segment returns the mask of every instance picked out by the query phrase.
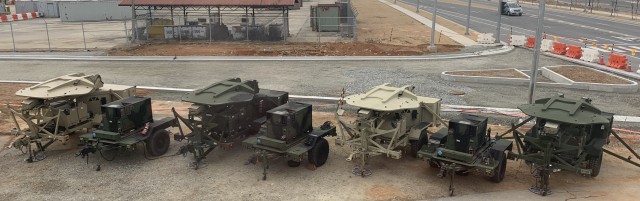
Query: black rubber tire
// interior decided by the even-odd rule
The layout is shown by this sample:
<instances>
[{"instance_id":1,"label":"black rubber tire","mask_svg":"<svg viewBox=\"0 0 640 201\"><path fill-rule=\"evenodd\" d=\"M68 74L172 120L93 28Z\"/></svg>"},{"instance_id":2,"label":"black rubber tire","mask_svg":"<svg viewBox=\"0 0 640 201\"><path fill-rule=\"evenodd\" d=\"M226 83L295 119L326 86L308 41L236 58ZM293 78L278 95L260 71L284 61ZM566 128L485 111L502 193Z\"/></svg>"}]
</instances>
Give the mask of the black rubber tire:
<instances>
[{"instance_id":1,"label":"black rubber tire","mask_svg":"<svg viewBox=\"0 0 640 201\"><path fill-rule=\"evenodd\" d=\"M522 16L522 13L519 13L518 16Z\"/></svg>"},{"instance_id":2,"label":"black rubber tire","mask_svg":"<svg viewBox=\"0 0 640 201\"><path fill-rule=\"evenodd\" d=\"M417 153L422 147L422 146L426 144L428 137L426 132L422 132L420 135L418 140L412 140L410 141L411 149L411 153L409 154L415 158L417 158Z\"/></svg>"},{"instance_id":3,"label":"black rubber tire","mask_svg":"<svg viewBox=\"0 0 640 201\"><path fill-rule=\"evenodd\" d=\"M329 150L329 145L326 139L322 138L319 138L316 142L312 149L308 151L308 158L309 162L317 167L322 167L320 166L324 165L328 158Z\"/></svg>"},{"instance_id":4,"label":"black rubber tire","mask_svg":"<svg viewBox=\"0 0 640 201\"><path fill-rule=\"evenodd\" d=\"M499 163L497 167L496 173L491 177L491 181L495 183L500 183L504 178L507 166L506 154L505 153L501 153L503 154L498 158Z\"/></svg>"},{"instance_id":5,"label":"black rubber tire","mask_svg":"<svg viewBox=\"0 0 640 201\"><path fill-rule=\"evenodd\" d=\"M601 167L603 153L600 153L599 156L593 156L588 160L588 164L587 168L591 169L592 171L590 175L592 177L597 177L599 174Z\"/></svg>"},{"instance_id":6,"label":"black rubber tire","mask_svg":"<svg viewBox=\"0 0 640 201\"><path fill-rule=\"evenodd\" d=\"M302 162L297 161L289 160L288 159L287 164L289 167L299 167L301 163Z\"/></svg>"},{"instance_id":7,"label":"black rubber tire","mask_svg":"<svg viewBox=\"0 0 640 201\"><path fill-rule=\"evenodd\" d=\"M160 156L164 154L168 151L170 144L170 139L169 132L165 130L159 130L151 134L151 136L145 140L146 146L146 151L152 156Z\"/></svg>"}]
</instances>

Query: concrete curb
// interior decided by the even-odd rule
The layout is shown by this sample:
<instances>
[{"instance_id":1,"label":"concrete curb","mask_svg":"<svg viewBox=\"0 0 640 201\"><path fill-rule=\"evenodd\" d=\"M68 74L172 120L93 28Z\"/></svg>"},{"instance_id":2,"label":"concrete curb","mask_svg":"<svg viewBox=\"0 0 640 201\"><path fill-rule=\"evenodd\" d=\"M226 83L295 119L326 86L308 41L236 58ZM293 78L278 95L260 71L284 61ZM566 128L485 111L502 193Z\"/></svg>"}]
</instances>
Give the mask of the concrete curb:
<instances>
[{"instance_id":1,"label":"concrete curb","mask_svg":"<svg viewBox=\"0 0 640 201\"><path fill-rule=\"evenodd\" d=\"M552 57L571 62L589 67L591 67L599 70L608 72L627 77L640 80L640 74L632 73L634 72L629 72L611 68L606 66L577 59L570 58L562 55L559 55L548 52L541 52L542 55L548 56ZM533 51L533 49L529 48L522 47L523 49L527 49L528 50Z\"/></svg>"},{"instance_id":2,"label":"concrete curb","mask_svg":"<svg viewBox=\"0 0 640 201\"><path fill-rule=\"evenodd\" d=\"M528 85L529 79L515 78L492 77L478 76L472 76L456 75L446 74L450 72L456 72L454 71L443 71L440 77L445 80L449 81L462 82L482 83L489 84L499 84L522 85ZM467 70L470 71L486 71L484 70ZM529 76L523 73L526 77L530 77ZM515 67L514 70L518 70ZM505 69L500 69L503 70Z\"/></svg>"},{"instance_id":3,"label":"concrete curb","mask_svg":"<svg viewBox=\"0 0 640 201\"><path fill-rule=\"evenodd\" d=\"M542 74L548 78L556 82L573 85L572 88L582 89L594 91L601 91L619 93L634 93L638 91L638 83L634 81L625 78L609 73L595 69L592 70L612 76L629 82L632 84L602 84L598 83L578 82L572 80L550 69L551 68L566 66L572 66L570 65L562 65L560 66L552 66L542 67L541 70Z\"/></svg>"},{"instance_id":4,"label":"concrete curb","mask_svg":"<svg viewBox=\"0 0 640 201\"><path fill-rule=\"evenodd\" d=\"M547 69L547 67L542 67L541 71L543 75L551 75L550 79L559 83L541 82L537 82L537 86L552 87L558 87L572 89L576 89L594 91L598 91L618 93L634 93L638 91L638 84L637 82L607 73L608 74L630 82L633 84L606 84L592 83L576 82L552 71ZM477 83L490 84L504 84L520 86L528 86L530 79L515 78L493 77L475 76L453 75L447 74L447 73L456 71L443 71L440 76L443 79L448 81ZM473 71L486 71L484 70L470 70ZM516 70L522 73L519 69L514 69ZM558 66L548 66L551 67L560 67ZM505 70L503 69L493 69L496 70ZM526 78L530 76L525 74Z\"/></svg>"},{"instance_id":5,"label":"concrete curb","mask_svg":"<svg viewBox=\"0 0 640 201\"><path fill-rule=\"evenodd\" d=\"M36 55L10 54L0 55L0 60L56 60L79 61L165 61L252 61L371 61L394 60L432 60L451 59L468 58L495 55L507 53L515 49L513 46L502 46L503 47L467 53L435 55L415 56L304 56L300 57L290 56L275 57L259 56L180 56L176 57L170 56L90 56L56 55Z\"/></svg>"},{"instance_id":6,"label":"concrete curb","mask_svg":"<svg viewBox=\"0 0 640 201\"><path fill-rule=\"evenodd\" d=\"M544 55L560 59L578 64L594 68L599 70L617 74L619 75L628 77L640 80L640 74L637 74L632 72L628 72L611 68L606 66L594 63L584 61L577 59L570 58L562 55L557 55L552 53L544 52L543 55Z\"/></svg>"}]
</instances>

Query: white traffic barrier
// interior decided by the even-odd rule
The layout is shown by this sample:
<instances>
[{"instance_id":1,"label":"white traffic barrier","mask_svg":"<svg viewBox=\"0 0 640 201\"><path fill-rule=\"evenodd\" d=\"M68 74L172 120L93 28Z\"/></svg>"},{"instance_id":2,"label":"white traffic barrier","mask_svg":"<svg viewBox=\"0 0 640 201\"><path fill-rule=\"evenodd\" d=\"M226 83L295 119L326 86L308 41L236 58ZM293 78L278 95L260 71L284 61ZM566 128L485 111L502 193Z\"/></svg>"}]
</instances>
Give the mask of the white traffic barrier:
<instances>
[{"instance_id":1,"label":"white traffic barrier","mask_svg":"<svg viewBox=\"0 0 640 201\"><path fill-rule=\"evenodd\" d=\"M543 39L541 42L541 51L545 52L549 52L553 50L553 41L549 39Z\"/></svg>"},{"instance_id":2,"label":"white traffic barrier","mask_svg":"<svg viewBox=\"0 0 640 201\"><path fill-rule=\"evenodd\" d=\"M481 44L493 44L495 42L495 38L493 37L493 33L480 33L478 37L477 42Z\"/></svg>"},{"instance_id":3,"label":"white traffic barrier","mask_svg":"<svg viewBox=\"0 0 640 201\"><path fill-rule=\"evenodd\" d=\"M511 35L510 42L511 40L511 45L516 46L524 46L526 43L526 36L522 35Z\"/></svg>"},{"instance_id":4,"label":"white traffic barrier","mask_svg":"<svg viewBox=\"0 0 640 201\"><path fill-rule=\"evenodd\" d=\"M599 61L599 51L595 49L591 48L582 48L582 56L580 59L584 61L595 63L598 63Z\"/></svg>"}]
</instances>

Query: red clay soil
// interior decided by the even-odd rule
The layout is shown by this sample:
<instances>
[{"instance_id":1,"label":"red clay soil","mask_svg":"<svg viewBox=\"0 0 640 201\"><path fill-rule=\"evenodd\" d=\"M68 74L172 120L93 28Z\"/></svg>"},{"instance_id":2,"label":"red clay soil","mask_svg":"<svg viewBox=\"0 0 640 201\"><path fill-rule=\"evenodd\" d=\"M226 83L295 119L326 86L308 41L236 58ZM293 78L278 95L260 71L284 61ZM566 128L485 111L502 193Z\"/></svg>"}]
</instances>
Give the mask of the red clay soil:
<instances>
[{"instance_id":1,"label":"red clay soil","mask_svg":"<svg viewBox=\"0 0 640 201\"><path fill-rule=\"evenodd\" d=\"M209 44L179 44L175 43L155 44L146 44L131 48L113 49L107 53L111 56L410 56L429 54L428 45L407 46L377 43L360 42L312 43L275 43L263 42L257 43L227 42L218 42ZM437 52L451 52L458 51L463 47L458 45L437 45Z\"/></svg>"},{"instance_id":2,"label":"red clay soil","mask_svg":"<svg viewBox=\"0 0 640 201\"><path fill-rule=\"evenodd\" d=\"M585 67L573 66L563 66L561 67L554 67L549 69L570 79L577 82L601 83L606 84L632 84L627 81L614 76Z\"/></svg>"}]
</instances>

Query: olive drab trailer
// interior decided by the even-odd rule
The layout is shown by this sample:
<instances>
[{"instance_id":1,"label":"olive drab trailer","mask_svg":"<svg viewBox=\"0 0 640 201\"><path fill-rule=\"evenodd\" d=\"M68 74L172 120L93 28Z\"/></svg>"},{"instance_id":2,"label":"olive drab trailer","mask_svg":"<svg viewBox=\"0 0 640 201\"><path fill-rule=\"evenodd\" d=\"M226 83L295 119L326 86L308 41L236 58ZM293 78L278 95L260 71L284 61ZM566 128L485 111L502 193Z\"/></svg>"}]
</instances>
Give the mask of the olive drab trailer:
<instances>
[{"instance_id":1,"label":"olive drab trailer","mask_svg":"<svg viewBox=\"0 0 640 201\"><path fill-rule=\"evenodd\" d=\"M158 120L154 120L152 112L152 106L151 99L147 97L134 96L123 99L102 105L103 117L101 127L91 133L85 134L80 136L80 140L85 144L84 148L77 154L89 161L88 154L98 152L105 160L110 161L115 159L116 155L108 156L107 152L133 151L138 148L137 144L144 142L144 153L155 157L163 155L168 151L170 143L170 133L166 128L177 126L177 122L174 117L168 117ZM100 165L97 166L99 171Z\"/></svg>"},{"instance_id":2,"label":"olive drab trailer","mask_svg":"<svg viewBox=\"0 0 640 201\"><path fill-rule=\"evenodd\" d=\"M524 113L531 116L517 125L513 125L511 129L502 135L512 132L518 152L509 152L508 159L521 159L530 164L533 169L532 173L536 180L536 185L531 187L530 191L544 196L551 194L549 187L550 173L562 170L578 173L590 177L595 177L599 175L602 161L603 152L607 153L634 165L640 167L639 163L632 161L630 157L623 157L604 148L609 142L609 138L612 134L616 138L639 160L640 156L630 147L612 130L613 114L601 111L592 104L590 99L584 98L578 100L566 98L562 95L537 100L532 104L527 104L517 107ZM518 128L532 120L535 124L525 133L521 133Z\"/></svg>"},{"instance_id":3,"label":"olive drab trailer","mask_svg":"<svg viewBox=\"0 0 640 201\"><path fill-rule=\"evenodd\" d=\"M260 89L256 80L249 80L241 81L238 77L218 82L186 94L182 97L182 101L193 103L188 110L188 117L182 117L173 109L174 116L181 121L186 129L179 125L180 135L174 135L174 139L178 141L186 140L187 144L178 151L183 154L193 153L195 161L190 164L192 168L196 169L206 164L201 161L216 147L231 148L234 142L257 133L266 120L266 111L288 102L288 92Z\"/></svg>"},{"instance_id":4,"label":"olive drab trailer","mask_svg":"<svg viewBox=\"0 0 640 201\"><path fill-rule=\"evenodd\" d=\"M454 191L453 184L453 178L454 174L465 176L471 173L488 176L492 181L498 183L504 179L507 162L506 152L512 150L512 144L511 140L491 138L491 129L486 126L489 118L470 114L462 113L460 116L449 121L448 128L442 128L435 133L431 134L426 143L418 153L418 157L428 162L431 167L440 169L438 176L441 177L449 176L450 180L449 195L453 195Z\"/></svg>"},{"instance_id":5,"label":"olive drab trailer","mask_svg":"<svg viewBox=\"0 0 640 201\"><path fill-rule=\"evenodd\" d=\"M383 155L396 159L402 158L402 148L409 147L411 155L415 156L427 137L427 129L432 126L437 126L444 123L440 116L441 99L418 96L413 93L414 86L393 87L389 83L374 87L365 93L352 95L340 100L336 115L340 132L336 144L342 146L348 146L353 149L346 161L359 160L359 164L352 171L355 175L368 176L371 172L366 166L370 156ZM355 107L355 121L349 122L343 118L347 117L345 103L350 107Z\"/></svg>"},{"instance_id":6,"label":"olive drab trailer","mask_svg":"<svg viewBox=\"0 0 640 201\"><path fill-rule=\"evenodd\" d=\"M102 120L101 105L130 96L135 95L135 87L119 85L104 84L99 74L87 75L80 73L76 73L55 78L33 86L22 89L16 92L17 96L26 97L19 108L9 107L15 127L12 133L22 136L12 142L10 146L22 150L26 147L29 157L26 162L38 161L45 158L44 150L55 141L66 143L70 134L83 129L91 129L99 125ZM36 144L36 149L32 150L31 144ZM27 128L21 128L21 124L26 124Z\"/></svg>"},{"instance_id":7,"label":"olive drab trailer","mask_svg":"<svg viewBox=\"0 0 640 201\"><path fill-rule=\"evenodd\" d=\"M331 122L326 122L318 128L312 127L312 106L308 104L296 102L289 102L266 112L266 133L260 136L247 138L243 143L246 147L254 149L257 162L261 163L263 170L263 180L266 180L266 176L270 161L280 157L287 158L289 167L296 167L300 165L306 154L308 160L310 169L314 169L323 165L328 158L329 148L329 144L324 137L336 135L336 127L331 125Z\"/></svg>"}]
</instances>

